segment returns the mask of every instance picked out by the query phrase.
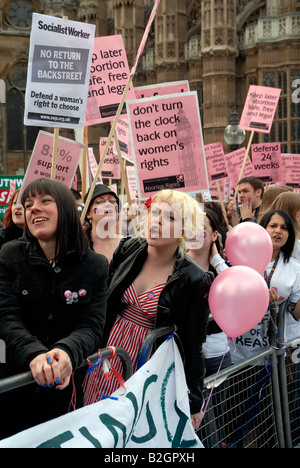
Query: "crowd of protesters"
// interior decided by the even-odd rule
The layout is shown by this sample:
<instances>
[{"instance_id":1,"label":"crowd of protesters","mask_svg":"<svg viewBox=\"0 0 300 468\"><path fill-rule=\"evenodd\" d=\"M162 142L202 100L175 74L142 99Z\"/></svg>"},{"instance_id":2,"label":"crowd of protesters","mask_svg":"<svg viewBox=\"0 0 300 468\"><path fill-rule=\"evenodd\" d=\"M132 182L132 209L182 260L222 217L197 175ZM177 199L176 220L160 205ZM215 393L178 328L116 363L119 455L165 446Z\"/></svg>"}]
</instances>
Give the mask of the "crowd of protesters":
<instances>
[{"instance_id":1,"label":"crowd of protesters","mask_svg":"<svg viewBox=\"0 0 300 468\"><path fill-rule=\"evenodd\" d=\"M175 324L184 360L193 427L197 431L203 417L203 377L215 374L221 365L222 369L260 352L268 343L261 333L250 333L235 340L224 357L228 338L214 320L209 320L208 295L215 277L231 266L226 257L226 239L230 229L242 222L259 223L269 233L273 247L273 255L264 275L268 285L270 301L278 306L285 299L288 304L286 315L286 340L300 338L300 194L285 186L265 187L261 180L251 177L240 180L238 186L238 201L233 200L227 205L226 220L218 202L207 201L202 204L182 191L163 190L145 203L123 206L117 194L103 184L96 185L88 207L84 225L80 222L81 199L75 201L75 194L59 183L41 179L26 187L18 204L19 191L13 195L5 215L0 233L0 337L6 344L6 364L0 364L0 379L31 370L35 384L0 395L1 420L0 425L0 440L25 429L100 400L102 395L111 395L119 386L118 380L112 376L108 384L99 367L88 376L83 369L75 371L84 359L107 345L123 347L128 352L136 372L138 354L144 339L152 329ZM123 373L117 356L112 363L118 372ZM163 235L165 223L168 227L167 235ZM259 331L263 324L256 324Z\"/></svg>"}]
</instances>

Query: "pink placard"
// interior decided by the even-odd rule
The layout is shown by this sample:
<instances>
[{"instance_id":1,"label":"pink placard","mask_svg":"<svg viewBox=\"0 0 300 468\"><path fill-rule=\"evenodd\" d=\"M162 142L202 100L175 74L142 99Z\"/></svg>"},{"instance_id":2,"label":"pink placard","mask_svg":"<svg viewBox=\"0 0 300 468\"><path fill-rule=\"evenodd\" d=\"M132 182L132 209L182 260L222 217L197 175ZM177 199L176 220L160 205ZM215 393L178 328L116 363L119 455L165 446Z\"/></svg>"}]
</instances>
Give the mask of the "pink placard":
<instances>
[{"instance_id":1,"label":"pink placard","mask_svg":"<svg viewBox=\"0 0 300 468\"><path fill-rule=\"evenodd\" d=\"M92 61L85 124L86 126L113 121L117 112L119 106L130 75L130 72L123 40L121 35L99 37L95 39ZM127 93L127 99L135 99L135 94L132 85ZM125 105L122 113L126 113Z\"/></svg>"},{"instance_id":2,"label":"pink placard","mask_svg":"<svg viewBox=\"0 0 300 468\"><path fill-rule=\"evenodd\" d=\"M282 177L281 184L286 185L293 187L296 192L300 189L300 154L281 154L282 162L281 166L282 168L282 174L281 172Z\"/></svg>"},{"instance_id":3,"label":"pink placard","mask_svg":"<svg viewBox=\"0 0 300 468\"><path fill-rule=\"evenodd\" d=\"M281 143L264 143L262 144L253 144L251 147L251 151L253 167L253 175L259 178L266 183L276 183L281 181Z\"/></svg>"},{"instance_id":4,"label":"pink placard","mask_svg":"<svg viewBox=\"0 0 300 468\"><path fill-rule=\"evenodd\" d=\"M88 159L89 167L92 177L92 181L95 177L97 172L98 166L93 150L93 148L88 148ZM102 179L99 175L97 183L101 183L102 185Z\"/></svg>"},{"instance_id":5,"label":"pink placard","mask_svg":"<svg viewBox=\"0 0 300 468\"><path fill-rule=\"evenodd\" d=\"M224 179L228 177L225 161L223 146L221 142L216 142L204 146L206 163L207 167L209 182L209 188L212 200L219 200L220 198L216 183L218 180L220 190L222 195L222 199L224 200Z\"/></svg>"},{"instance_id":6,"label":"pink placard","mask_svg":"<svg viewBox=\"0 0 300 468\"><path fill-rule=\"evenodd\" d=\"M165 188L174 189L194 194L208 189L208 177L204 153L202 132L197 93L191 92L131 101L127 102L127 109L133 146L133 152L138 178L139 199L145 199Z\"/></svg>"},{"instance_id":7,"label":"pink placard","mask_svg":"<svg viewBox=\"0 0 300 468\"><path fill-rule=\"evenodd\" d=\"M189 82L187 80L183 80L185 81L171 82L138 87L135 87L135 94L137 99L141 99L151 97L174 94L179 93L189 92L190 90Z\"/></svg>"},{"instance_id":8,"label":"pink placard","mask_svg":"<svg viewBox=\"0 0 300 468\"><path fill-rule=\"evenodd\" d=\"M221 142L209 144L204 146L206 162L208 173L209 181L213 181L225 178L228 176L225 161L223 146Z\"/></svg>"},{"instance_id":9,"label":"pink placard","mask_svg":"<svg viewBox=\"0 0 300 468\"><path fill-rule=\"evenodd\" d=\"M40 131L37 138L26 172L18 200L20 200L22 193L28 184L35 180L40 178L47 179L51 179L52 158L52 154L54 139L54 135L43 131ZM71 187L78 164L84 145L69 139L62 137L58 137L58 144L56 170L56 181L57 181L70 188Z\"/></svg>"},{"instance_id":10,"label":"pink placard","mask_svg":"<svg viewBox=\"0 0 300 468\"><path fill-rule=\"evenodd\" d=\"M109 147L105 158L102 167L101 172L102 178L121 179L121 169L118 157L114 154L113 149L113 140L112 140ZM107 138L101 138L99 142L99 146L100 160L107 142Z\"/></svg>"},{"instance_id":11,"label":"pink placard","mask_svg":"<svg viewBox=\"0 0 300 468\"><path fill-rule=\"evenodd\" d=\"M180 93L181 92L190 92L189 81L180 81L178 82L165 83L159 84L146 86L135 88L135 93L136 99L142 99L147 97L158 96ZM130 138L130 133L128 120L125 116L121 119L119 119L116 129L117 136L120 148L121 156L133 164L132 148ZM114 151L117 155L117 151L114 144Z\"/></svg>"},{"instance_id":12,"label":"pink placard","mask_svg":"<svg viewBox=\"0 0 300 468\"><path fill-rule=\"evenodd\" d=\"M281 92L281 89L268 87L251 85L249 89L245 104L241 118L239 128L250 131L255 131L263 133L270 133L280 96Z\"/></svg>"},{"instance_id":13,"label":"pink placard","mask_svg":"<svg viewBox=\"0 0 300 468\"><path fill-rule=\"evenodd\" d=\"M239 149L225 155L225 162L229 178L231 179L232 188L235 188L237 185L245 156L246 152L246 148L243 147ZM248 177L253 176L253 166L249 157L248 156L243 174L243 177Z\"/></svg>"},{"instance_id":14,"label":"pink placard","mask_svg":"<svg viewBox=\"0 0 300 468\"><path fill-rule=\"evenodd\" d=\"M119 145L121 156L125 159L132 163L133 163L132 148L130 138L130 132L128 119L124 116L123 118L118 120L118 122L116 126L116 133ZM117 151L116 146L114 141L113 151L117 156Z\"/></svg>"}]
</instances>

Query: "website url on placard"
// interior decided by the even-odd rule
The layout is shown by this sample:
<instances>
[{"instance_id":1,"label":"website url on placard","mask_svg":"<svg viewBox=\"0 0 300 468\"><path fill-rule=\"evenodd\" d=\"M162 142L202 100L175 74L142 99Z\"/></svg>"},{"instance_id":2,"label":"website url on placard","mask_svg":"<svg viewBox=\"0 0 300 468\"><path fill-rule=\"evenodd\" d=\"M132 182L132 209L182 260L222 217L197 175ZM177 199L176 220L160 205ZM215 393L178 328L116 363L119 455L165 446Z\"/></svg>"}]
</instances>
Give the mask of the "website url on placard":
<instances>
[{"instance_id":1,"label":"website url on placard","mask_svg":"<svg viewBox=\"0 0 300 468\"><path fill-rule=\"evenodd\" d=\"M57 122L74 124L78 124L79 122L79 118L73 118L75 117L53 115L45 114L32 113L28 113L28 120L33 120Z\"/></svg>"}]
</instances>

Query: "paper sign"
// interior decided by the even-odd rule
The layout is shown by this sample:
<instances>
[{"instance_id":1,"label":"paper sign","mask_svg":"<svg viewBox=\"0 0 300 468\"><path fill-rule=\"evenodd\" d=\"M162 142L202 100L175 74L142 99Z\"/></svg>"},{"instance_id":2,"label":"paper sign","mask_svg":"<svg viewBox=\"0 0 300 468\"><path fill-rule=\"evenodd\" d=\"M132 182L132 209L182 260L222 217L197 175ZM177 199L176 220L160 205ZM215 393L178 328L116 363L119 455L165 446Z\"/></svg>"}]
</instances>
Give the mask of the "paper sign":
<instances>
[{"instance_id":1,"label":"paper sign","mask_svg":"<svg viewBox=\"0 0 300 468\"><path fill-rule=\"evenodd\" d=\"M225 178L228 176L227 172L223 147L222 143L218 142L219 143L215 143L209 144L204 146L205 156L209 179L213 181Z\"/></svg>"},{"instance_id":2,"label":"paper sign","mask_svg":"<svg viewBox=\"0 0 300 468\"><path fill-rule=\"evenodd\" d=\"M128 183L131 200L132 202L136 201L136 196L138 189L137 190L137 185L135 169L134 167L127 166L126 169Z\"/></svg>"},{"instance_id":3,"label":"paper sign","mask_svg":"<svg viewBox=\"0 0 300 468\"><path fill-rule=\"evenodd\" d=\"M137 175L139 194L141 200L149 197L162 189L176 189L190 193L200 192L208 189L208 177L204 153L202 132L197 93L191 92L131 101L127 102L127 111L129 119L135 164Z\"/></svg>"},{"instance_id":4,"label":"paper sign","mask_svg":"<svg viewBox=\"0 0 300 468\"><path fill-rule=\"evenodd\" d=\"M255 131L263 133L270 133L280 96L281 92L281 89L268 87L251 85L249 89L247 97L241 118L239 128L244 130Z\"/></svg>"},{"instance_id":5,"label":"paper sign","mask_svg":"<svg viewBox=\"0 0 300 468\"><path fill-rule=\"evenodd\" d=\"M239 178L242 166L245 156L246 152L246 148L241 148L225 155L225 162L229 178L230 178L233 189L236 187L239 181ZM253 176L253 167L250 159L248 156L243 174L243 177L248 177Z\"/></svg>"},{"instance_id":6,"label":"paper sign","mask_svg":"<svg viewBox=\"0 0 300 468\"><path fill-rule=\"evenodd\" d=\"M183 80L185 81L171 82L138 87L135 87L135 94L137 99L141 99L153 96L174 94L182 92L189 92L190 90L189 82L187 80Z\"/></svg>"},{"instance_id":7,"label":"paper sign","mask_svg":"<svg viewBox=\"0 0 300 468\"><path fill-rule=\"evenodd\" d=\"M266 183L273 183L281 181L281 143L264 143L262 144L255 144L251 145L251 151L253 167L253 175L261 180Z\"/></svg>"},{"instance_id":8,"label":"paper sign","mask_svg":"<svg viewBox=\"0 0 300 468\"><path fill-rule=\"evenodd\" d=\"M300 189L300 154L282 154L282 180L281 185L287 185L292 187L296 190Z\"/></svg>"},{"instance_id":9,"label":"paper sign","mask_svg":"<svg viewBox=\"0 0 300 468\"><path fill-rule=\"evenodd\" d=\"M210 192L212 200L219 200L220 198L216 184L216 181L218 181L223 201L225 196L224 191L224 179L228 177L225 161L223 146L221 142L209 144L204 146L205 156L208 174Z\"/></svg>"},{"instance_id":10,"label":"paper sign","mask_svg":"<svg viewBox=\"0 0 300 468\"><path fill-rule=\"evenodd\" d=\"M142 99L148 97L155 96L159 96L178 93L183 92L190 92L189 81L180 81L178 82L174 82L166 83L155 85L146 86L135 88L135 93L136 99ZM120 118L116 127L116 131L120 149L121 156L130 162L133 162L132 150L131 146L130 137L130 133L128 119L124 116L121 120ZM117 154L116 149L114 144L114 153Z\"/></svg>"},{"instance_id":11,"label":"paper sign","mask_svg":"<svg viewBox=\"0 0 300 468\"><path fill-rule=\"evenodd\" d=\"M99 37L95 39L91 68L85 126L113 121L117 112L122 96L130 75L130 72L123 40L121 35L114 35L116 36ZM135 95L133 87L128 90L127 99L134 99ZM126 113L125 105L122 113Z\"/></svg>"},{"instance_id":12,"label":"paper sign","mask_svg":"<svg viewBox=\"0 0 300 468\"><path fill-rule=\"evenodd\" d=\"M90 171L94 180L98 168L98 164L95 157L93 150L93 148L88 148L88 160ZM101 177L98 177L98 182L96 183L103 183Z\"/></svg>"},{"instance_id":13,"label":"paper sign","mask_svg":"<svg viewBox=\"0 0 300 468\"><path fill-rule=\"evenodd\" d=\"M40 131L37 138L26 172L22 189L20 193L19 200L21 199L21 195L27 185L33 181L39 179L50 179L51 175L53 143L53 134L42 131ZM56 181L57 181L70 188L71 187L81 154L84 145L60 136L58 139L58 145L56 171Z\"/></svg>"},{"instance_id":14,"label":"paper sign","mask_svg":"<svg viewBox=\"0 0 300 468\"><path fill-rule=\"evenodd\" d=\"M25 100L25 112L24 121L25 125L72 128L83 128L86 109L90 70L94 41L95 26L50 16L33 13L28 66L28 75Z\"/></svg>"},{"instance_id":15,"label":"paper sign","mask_svg":"<svg viewBox=\"0 0 300 468\"><path fill-rule=\"evenodd\" d=\"M112 140L108 149L107 154L105 158L103 163L101 172L102 178L121 179L121 169L118 157L114 154L113 149L113 140ZM99 146L100 160L107 142L107 138L101 138L99 142Z\"/></svg>"}]
</instances>

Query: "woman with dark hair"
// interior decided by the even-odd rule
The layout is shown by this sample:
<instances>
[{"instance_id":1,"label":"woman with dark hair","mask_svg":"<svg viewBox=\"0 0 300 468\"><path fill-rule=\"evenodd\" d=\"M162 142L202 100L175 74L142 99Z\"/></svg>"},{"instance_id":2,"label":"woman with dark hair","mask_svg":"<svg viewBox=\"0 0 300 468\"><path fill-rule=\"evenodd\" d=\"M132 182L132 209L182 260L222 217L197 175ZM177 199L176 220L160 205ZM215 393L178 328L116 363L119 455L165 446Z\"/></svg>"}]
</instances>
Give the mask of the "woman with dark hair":
<instances>
[{"instance_id":1,"label":"woman with dark hair","mask_svg":"<svg viewBox=\"0 0 300 468\"><path fill-rule=\"evenodd\" d=\"M300 336L300 263L292 257L295 241L295 230L291 219L288 214L280 210L271 210L265 214L259 224L265 228L270 236L273 247L273 254L270 262L264 274L268 286L270 297L270 303L275 303L278 308L283 301L287 301L286 328L286 335L285 339L289 340ZM235 339L235 344L231 347L236 351L232 354L233 362L235 363L253 356L269 346L268 329L271 325L269 310L266 314L261 323L247 333L240 337Z\"/></svg>"},{"instance_id":2,"label":"woman with dark hair","mask_svg":"<svg viewBox=\"0 0 300 468\"><path fill-rule=\"evenodd\" d=\"M18 238L22 236L25 223L24 216L24 212L23 207L17 204L17 202L19 195L20 189L17 189L12 195L9 202L8 206L5 212L3 222L3 226L0 230L0 248L7 242Z\"/></svg>"},{"instance_id":3,"label":"woman with dark hair","mask_svg":"<svg viewBox=\"0 0 300 468\"><path fill-rule=\"evenodd\" d=\"M73 396L76 390L76 408L82 406L82 376L80 371L74 372L82 361L97 350L101 345L106 313L106 301L108 270L107 259L89 249L88 244L73 197L68 188L54 181L40 179L29 184L21 197L25 212L25 238L6 244L0 251L0 338L6 343L7 363L0 366L0 378L6 377L30 370L36 384L1 395L0 412L1 416L0 439L40 423L67 413Z\"/></svg>"}]
</instances>

